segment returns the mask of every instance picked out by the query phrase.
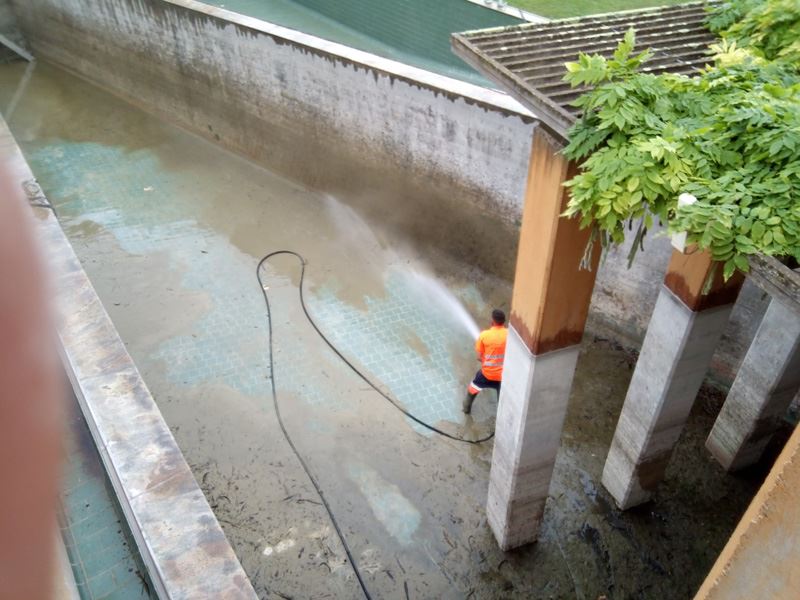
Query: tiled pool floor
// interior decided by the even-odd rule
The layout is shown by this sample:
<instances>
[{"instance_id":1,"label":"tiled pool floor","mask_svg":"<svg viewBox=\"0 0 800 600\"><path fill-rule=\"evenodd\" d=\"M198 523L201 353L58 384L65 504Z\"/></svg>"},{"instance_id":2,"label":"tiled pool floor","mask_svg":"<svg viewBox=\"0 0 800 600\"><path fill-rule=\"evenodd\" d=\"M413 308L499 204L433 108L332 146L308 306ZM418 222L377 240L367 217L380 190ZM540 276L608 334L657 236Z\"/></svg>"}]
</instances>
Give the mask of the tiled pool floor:
<instances>
[{"instance_id":1,"label":"tiled pool floor","mask_svg":"<svg viewBox=\"0 0 800 600\"><path fill-rule=\"evenodd\" d=\"M65 463L62 498L63 515L61 521L62 534L81 600L123 600L156 598L149 593L149 584L130 533L83 416L74 398L70 398L65 434Z\"/></svg>"}]
</instances>

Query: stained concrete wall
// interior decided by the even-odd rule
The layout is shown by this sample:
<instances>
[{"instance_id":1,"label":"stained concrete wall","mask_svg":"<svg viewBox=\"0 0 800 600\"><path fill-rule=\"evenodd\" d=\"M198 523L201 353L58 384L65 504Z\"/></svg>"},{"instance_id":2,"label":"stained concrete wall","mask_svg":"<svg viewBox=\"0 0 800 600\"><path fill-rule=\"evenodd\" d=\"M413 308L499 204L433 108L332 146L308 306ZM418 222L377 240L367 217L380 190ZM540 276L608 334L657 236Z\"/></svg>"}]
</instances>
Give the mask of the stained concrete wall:
<instances>
[{"instance_id":1,"label":"stained concrete wall","mask_svg":"<svg viewBox=\"0 0 800 600\"><path fill-rule=\"evenodd\" d=\"M413 212L415 242L452 252L462 260L509 279L513 276L517 231L535 122L529 113L506 95L441 76L190 0L10 0L35 54L64 67L156 113L308 185L352 197L392 189L397 213ZM631 271L626 269L626 248L611 252L598 275L589 327L609 334L634 347L642 341L671 252L667 238L650 240ZM729 380L749 343L765 305L757 291L745 289L713 364L722 381ZM397 215L381 215L385 203L370 207L368 196L361 205L376 218L392 222Z\"/></svg>"},{"instance_id":2,"label":"stained concrete wall","mask_svg":"<svg viewBox=\"0 0 800 600\"><path fill-rule=\"evenodd\" d=\"M694 600L748 600L756 598L769 598L773 600L796 599L800 588L800 472L800 428L797 428L784 448L763 485L753 500Z\"/></svg>"},{"instance_id":3,"label":"stained concrete wall","mask_svg":"<svg viewBox=\"0 0 800 600\"><path fill-rule=\"evenodd\" d=\"M417 77L417 69L189 0L12 0L34 52L181 124L301 181L326 187L347 184L354 176L352 165L357 165L366 179L389 170L412 186L424 183L510 215L518 212L527 166L533 120L516 102L501 94L431 74L427 82Z\"/></svg>"},{"instance_id":4,"label":"stained concrete wall","mask_svg":"<svg viewBox=\"0 0 800 600\"><path fill-rule=\"evenodd\" d=\"M0 33L6 34L15 31L16 27L16 23L12 9L9 0L0 0Z\"/></svg>"}]
</instances>

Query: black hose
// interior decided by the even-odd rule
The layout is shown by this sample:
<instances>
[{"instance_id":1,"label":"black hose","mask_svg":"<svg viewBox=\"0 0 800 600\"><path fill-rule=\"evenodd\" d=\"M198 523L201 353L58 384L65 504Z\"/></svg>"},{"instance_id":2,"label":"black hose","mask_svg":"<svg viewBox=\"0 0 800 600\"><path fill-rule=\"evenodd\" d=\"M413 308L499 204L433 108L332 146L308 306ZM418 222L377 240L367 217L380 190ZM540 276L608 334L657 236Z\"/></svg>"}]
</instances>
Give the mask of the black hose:
<instances>
[{"instance_id":1,"label":"black hose","mask_svg":"<svg viewBox=\"0 0 800 600\"><path fill-rule=\"evenodd\" d=\"M333 512L320 486L300 453L296 447L283 422L280 411L279 406L275 381L273 351L273 340L271 310L267 293L262 281L260 273L262 264L271 257L280 254L291 254L299 258L302 265L300 291L302 300L302 282L305 265L305 261L300 255L290 251L278 251L267 255L257 264L257 276L264 299L267 311L269 342L269 369L274 410L281 430L285 438L320 498L325 508L343 547L366 600L372 599L352 554Z\"/></svg>"},{"instance_id":2,"label":"black hose","mask_svg":"<svg viewBox=\"0 0 800 600\"><path fill-rule=\"evenodd\" d=\"M289 250L278 250L263 257L257 265L256 274L266 306L269 338L269 369L274 409L281 430L288 443L318 494L326 510L346 553L364 595L369 600L371 597L343 534L319 484L293 442L285 427L280 412L275 381L273 347L272 317L268 295L261 276L261 266L271 258L278 255L292 255L300 261L301 270L298 288L301 306L305 316L316 332L333 352L360 378L404 415L426 428L438 434L455 441L471 444L481 444L493 438L494 432L483 438L472 440L453 435L439 429L423 421L404 408L394 399L383 391L337 349L321 330L309 313L304 299L304 285L306 261L299 253Z\"/></svg>"},{"instance_id":3,"label":"black hose","mask_svg":"<svg viewBox=\"0 0 800 600\"><path fill-rule=\"evenodd\" d=\"M298 290L302 309L307 319L317 333L328 346L353 372L404 415L433 432L455 441L470 444L480 444L490 440L494 437L494 432L482 438L472 440L453 435L423 421L407 410L388 394L383 391L349 360L336 347L321 330L309 313L304 298L304 281L306 261L300 254L290 250L280 250L269 254L260 260L257 270L257 276L266 300L266 294L260 274L260 267L271 257L282 254L293 255L301 261L301 272Z\"/></svg>"}]
</instances>

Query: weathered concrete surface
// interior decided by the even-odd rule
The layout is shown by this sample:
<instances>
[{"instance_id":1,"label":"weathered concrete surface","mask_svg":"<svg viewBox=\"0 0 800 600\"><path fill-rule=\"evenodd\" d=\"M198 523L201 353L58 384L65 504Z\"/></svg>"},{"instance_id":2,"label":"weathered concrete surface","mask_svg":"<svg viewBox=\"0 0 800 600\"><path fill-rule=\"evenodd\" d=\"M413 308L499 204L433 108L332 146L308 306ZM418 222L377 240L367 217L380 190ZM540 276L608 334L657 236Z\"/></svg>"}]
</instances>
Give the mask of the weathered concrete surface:
<instances>
[{"instance_id":1,"label":"weathered concrete surface","mask_svg":"<svg viewBox=\"0 0 800 600\"><path fill-rule=\"evenodd\" d=\"M580 229L578 220L560 218L567 207L569 195L563 184L576 173L577 166L561 154L561 144L542 128L538 128L533 141L514 281L510 321L529 349L535 354L542 354L579 343L582 339L600 256L600 247L596 244L587 262L589 268L580 268L590 236L589 229Z\"/></svg>"},{"instance_id":2,"label":"weathered concrete surface","mask_svg":"<svg viewBox=\"0 0 800 600\"><path fill-rule=\"evenodd\" d=\"M800 428L796 428L774 465L766 480L748 508L696 596L695 600L748 600L754 598L768 598L776 600L797 599L800 588L800 521Z\"/></svg>"},{"instance_id":3,"label":"weathered concrete surface","mask_svg":"<svg viewBox=\"0 0 800 600\"><path fill-rule=\"evenodd\" d=\"M16 20L9 0L0 0L0 33L10 37L14 36L15 37L19 35L17 29Z\"/></svg>"},{"instance_id":4,"label":"weathered concrete surface","mask_svg":"<svg viewBox=\"0 0 800 600\"><path fill-rule=\"evenodd\" d=\"M774 299L770 304L731 388L726 401L708 438L706 446L727 471L735 471L750 465L759 460L765 447L800 387L800 322L793 312Z\"/></svg>"},{"instance_id":5,"label":"weathered concrete surface","mask_svg":"<svg viewBox=\"0 0 800 600\"><path fill-rule=\"evenodd\" d=\"M158 595L165 598L188 598L208 595L227 598L255 598L254 591L142 379L64 233L54 213L31 172L4 120L0 119L0 160L24 190L33 208L39 237L51 277L50 287L56 298L55 307L58 335L65 368L94 436L99 451Z\"/></svg>"},{"instance_id":6,"label":"weathered concrete surface","mask_svg":"<svg viewBox=\"0 0 800 600\"><path fill-rule=\"evenodd\" d=\"M638 253L632 268L627 269L627 256L632 241L627 242L618 248L612 248L601 262L593 296L588 329L613 338L628 347L636 348L640 347L661 288L661 280L670 260L672 249L669 238L664 235L662 230L655 230L646 238L644 251ZM712 360L709 376L714 382L725 386L730 385L754 335L769 299L758 287L746 280Z\"/></svg>"},{"instance_id":7,"label":"weathered concrete surface","mask_svg":"<svg viewBox=\"0 0 800 600\"><path fill-rule=\"evenodd\" d=\"M502 550L508 550L536 541L547 500L573 377L580 349L578 345L534 356L513 327L509 327L503 382L498 410L487 507L488 521Z\"/></svg>"},{"instance_id":8,"label":"weathered concrete surface","mask_svg":"<svg viewBox=\"0 0 800 600\"><path fill-rule=\"evenodd\" d=\"M504 94L457 81L191 0L66 0L27 0L14 3L20 23L36 54L69 69L238 152L267 163L280 172L316 186L353 185L351 169L335 168L357 157L363 171L384 171L389 163L397 176L432 187L440 187L514 220L522 195L532 124L530 114Z\"/></svg>"},{"instance_id":9,"label":"weathered concrete surface","mask_svg":"<svg viewBox=\"0 0 800 600\"><path fill-rule=\"evenodd\" d=\"M603 473L603 483L615 499L620 508L626 509L647 501L663 477L675 444L679 437L704 378L713 353L732 308L728 305L699 312L692 311L665 286L663 286L627 394Z\"/></svg>"}]
</instances>

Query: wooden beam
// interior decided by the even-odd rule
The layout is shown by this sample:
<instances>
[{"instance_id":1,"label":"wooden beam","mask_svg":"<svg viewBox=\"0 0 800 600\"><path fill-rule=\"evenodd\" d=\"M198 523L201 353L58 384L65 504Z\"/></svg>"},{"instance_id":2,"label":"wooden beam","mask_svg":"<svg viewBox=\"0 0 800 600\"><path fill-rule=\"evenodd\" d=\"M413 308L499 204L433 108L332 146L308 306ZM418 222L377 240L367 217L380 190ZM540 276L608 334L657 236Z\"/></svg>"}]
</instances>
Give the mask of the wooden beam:
<instances>
[{"instance_id":1,"label":"wooden beam","mask_svg":"<svg viewBox=\"0 0 800 600\"><path fill-rule=\"evenodd\" d=\"M776 259L762 254L750 255L750 271L747 276L759 287L774 299L780 302L800 317L800 270L794 271Z\"/></svg>"}]
</instances>

